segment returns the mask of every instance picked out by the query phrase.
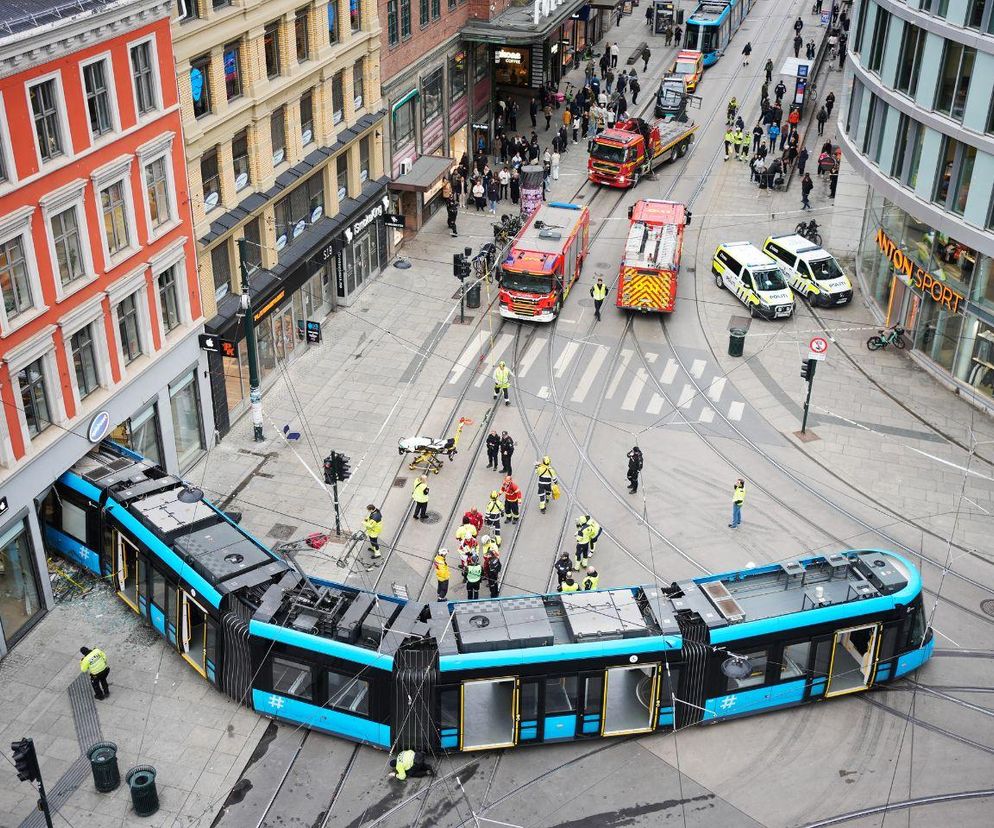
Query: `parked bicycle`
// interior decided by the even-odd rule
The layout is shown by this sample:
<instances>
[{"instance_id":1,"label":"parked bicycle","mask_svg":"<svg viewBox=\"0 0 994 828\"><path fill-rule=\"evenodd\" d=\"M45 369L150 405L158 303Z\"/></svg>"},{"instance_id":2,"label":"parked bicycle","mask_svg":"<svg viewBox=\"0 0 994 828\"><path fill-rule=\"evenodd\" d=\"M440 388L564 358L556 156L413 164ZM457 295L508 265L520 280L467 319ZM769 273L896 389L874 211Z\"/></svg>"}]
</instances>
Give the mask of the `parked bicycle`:
<instances>
[{"instance_id":1,"label":"parked bicycle","mask_svg":"<svg viewBox=\"0 0 994 828\"><path fill-rule=\"evenodd\" d=\"M807 239L816 245L822 246L822 237L818 231L819 227L816 221L813 219L809 221L798 223L795 229L795 233Z\"/></svg>"},{"instance_id":2,"label":"parked bicycle","mask_svg":"<svg viewBox=\"0 0 994 828\"><path fill-rule=\"evenodd\" d=\"M888 345L892 344L899 349L903 349L907 346L903 336L905 330L903 327L896 325L888 329L880 330L878 334L870 337L867 341L867 348L871 351L885 349Z\"/></svg>"}]
</instances>

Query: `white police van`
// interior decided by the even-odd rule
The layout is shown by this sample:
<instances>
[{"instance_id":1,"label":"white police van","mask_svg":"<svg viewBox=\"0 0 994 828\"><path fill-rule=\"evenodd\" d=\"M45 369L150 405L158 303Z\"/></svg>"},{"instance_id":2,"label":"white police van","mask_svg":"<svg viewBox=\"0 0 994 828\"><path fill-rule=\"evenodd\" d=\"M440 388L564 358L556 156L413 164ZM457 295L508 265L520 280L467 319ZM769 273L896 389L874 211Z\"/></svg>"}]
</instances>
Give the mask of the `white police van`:
<instances>
[{"instance_id":1,"label":"white police van","mask_svg":"<svg viewBox=\"0 0 994 828\"><path fill-rule=\"evenodd\" d=\"M717 287L729 289L748 307L752 316L767 319L790 318L795 310L793 295L785 277L776 261L749 242L721 243L716 250L712 262L712 269Z\"/></svg>"},{"instance_id":2,"label":"white police van","mask_svg":"<svg viewBox=\"0 0 994 828\"><path fill-rule=\"evenodd\" d=\"M848 304L853 299L853 286L834 257L820 246L797 234L768 237L763 246L763 251L776 260L786 275L791 286L799 295L811 304L822 307L828 307Z\"/></svg>"}]
</instances>

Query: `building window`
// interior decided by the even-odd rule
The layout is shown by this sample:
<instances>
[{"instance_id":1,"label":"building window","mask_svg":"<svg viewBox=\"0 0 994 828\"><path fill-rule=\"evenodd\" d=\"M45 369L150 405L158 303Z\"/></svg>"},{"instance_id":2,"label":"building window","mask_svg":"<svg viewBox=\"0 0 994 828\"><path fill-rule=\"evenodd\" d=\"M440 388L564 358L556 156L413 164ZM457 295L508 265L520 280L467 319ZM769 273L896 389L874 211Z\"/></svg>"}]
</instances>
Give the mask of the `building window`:
<instances>
[{"instance_id":1,"label":"building window","mask_svg":"<svg viewBox=\"0 0 994 828\"><path fill-rule=\"evenodd\" d=\"M223 242L211 251L211 264L216 298L220 299L229 292L231 276L231 265L227 242Z\"/></svg>"},{"instance_id":2,"label":"building window","mask_svg":"<svg viewBox=\"0 0 994 828\"><path fill-rule=\"evenodd\" d=\"M9 176L7 170L7 143L2 132L0 132L0 183L4 183L9 181Z\"/></svg>"},{"instance_id":3,"label":"building window","mask_svg":"<svg viewBox=\"0 0 994 828\"><path fill-rule=\"evenodd\" d=\"M83 66L83 76L90 130L93 138L109 133L113 130L113 124L107 80L107 65L106 60L98 60Z\"/></svg>"},{"instance_id":4,"label":"building window","mask_svg":"<svg viewBox=\"0 0 994 828\"><path fill-rule=\"evenodd\" d=\"M399 41L398 1L399 0L388 0L387 7L388 27L388 42L390 46L396 45Z\"/></svg>"},{"instance_id":5,"label":"building window","mask_svg":"<svg viewBox=\"0 0 994 828\"><path fill-rule=\"evenodd\" d=\"M64 150L58 109L56 81L53 79L31 86L29 94L37 141L42 160L50 160L63 154Z\"/></svg>"},{"instance_id":6,"label":"building window","mask_svg":"<svg viewBox=\"0 0 994 828\"><path fill-rule=\"evenodd\" d=\"M266 26L264 30L264 51L267 75L268 78L273 78L281 74L281 70L279 46L279 22L275 21Z\"/></svg>"},{"instance_id":7,"label":"building window","mask_svg":"<svg viewBox=\"0 0 994 828\"><path fill-rule=\"evenodd\" d=\"M431 17L433 21L439 20L441 15L441 5L440 0L431 0Z\"/></svg>"},{"instance_id":8,"label":"building window","mask_svg":"<svg viewBox=\"0 0 994 828\"><path fill-rule=\"evenodd\" d=\"M4 564L0 571L0 593L5 597L0 603L0 618L2 622L4 635L9 645L25 629L43 606L40 601L34 563L35 558L27 521L21 519L0 536L0 560Z\"/></svg>"},{"instance_id":9,"label":"building window","mask_svg":"<svg viewBox=\"0 0 994 828\"><path fill-rule=\"evenodd\" d=\"M897 145L891 161L890 175L895 178L900 178L904 166L909 139L911 136L911 120L909 116L903 113L899 115L897 131Z\"/></svg>"},{"instance_id":10,"label":"building window","mask_svg":"<svg viewBox=\"0 0 994 828\"><path fill-rule=\"evenodd\" d=\"M177 0L177 20L182 21L201 19L200 0Z\"/></svg>"},{"instance_id":11,"label":"building window","mask_svg":"<svg viewBox=\"0 0 994 828\"><path fill-rule=\"evenodd\" d=\"M239 191L245 188L250 182L250 169L248 151L248 132L247 128L237 133L232 140L232 156L235 190Z\"/></svg>"},{"instance_id":12,"label":"building window","mask_svg":"<svg viewBox=\"0 0 994 828\"><path fill-rule=\"evenodd\" d=\"M155 230L172 221L169 191L169 183L166 156L162 156L145 166L145 182L149 211L150 223Z\"/></svg>"},{"instance_id":13,"label":"building window","mask_svg":"<svg viewBox=\"0 0 994 828\"><path fill-rule=\"evenodd\" d=\"M291 238L296 221L293 208L292 193L279 201L274 205L275 231L278 251L282 252Z\"/></svg>"},{"instance_id":14,"label":"building window","mask_svg":"<svg viewBox=\"0 0 994 828\"><path fill-rule=\"evenodd\" d=\"M81 400L85 398L99 387L95 347L92 336L92 325L88 325L71 336L70 343L78 393Z\"/></svg>"},{"instance_id":15,"label":"building window","mask_svg":"<svg viewBox=\"0 0 994 828\"><path fill-rule=\"evenodd\" d=\"M223 51L223 61L226 96L228 102L242 95L242 82L240 70L240 46L238 42L226 44Z\"/></svg>"},{"instance_id":16,"label":"building window","mask_svg":"<svg viewBox=\"0 0 994 828\"><path fill-rule=\"evenodd\" d=\"M285 107L280 105L272 114L270 118L271 141L273 165L277 166L285 160L286 154L285 113Z\"/></svg>"},{"instance_id":17,"label":"building window","mask_svg":"<svg viewBox=\"0 0 994 828\"><path fill-rule=\"evenodd\" d=\"M302 95L299 106L301 137L303 146L307 146L314 141L313 120L313 90L309 90Z\"/></svg>"},{"instance_id":18,"label":"building window","mask_svg":"<svg viewBox=\"0 0 994 828\"><path fill-rule=\"evenodd\" d=\"M23 237L19 236L0 244L0 288L2 288L4 307L7 319L11 320L34 306L29 276L23 245Z\"/></svg>"},{"instance_id":19,"label":"building window","mask_svg":"<svg viewBox=\"0 0 994 828\"><path fill-rule=\"evenodd\" d=\"M245 250L245 262L250 272L261 268L262 264L262 253L261 242L260 219L257 217L246 223L243 229L243 234L246 241Z\"/></svg>"},{"instance_id":20,"label":"building window","mask_svg":"<svg viewBox=\"0 0 994 828\"><path fill-rule=\"evenodd\" d=\"M198 118L208 114L212 111L212 106L210 84L210 55L206 54L191 61L190 78L190 85L194 116Z\"/></svg>"},{"instance_id":21,"label":"building window","mask_svg":"<svg viewBox=\"0 0 994 828\"><path fill-rule=\"evenodd\" d=\"M461 50L449 59L448 71L449 87L449 95L450 103L461 97L465 94L467 86L467 63L465 50Z\"/></svg>"},{"instance_id":22,"label":"building window","mask_svg":"<svg viewBox=\"0 0 994 828\"><path fill-rule=\"evenodd\" d=\"M427 26L429 22L429 0L420 0L420 12L419 16L420 20L420 26L423 28Z\"/></svg>"},{"instance_id":23,"label":"building window","mask_svg":"<svg viewBox=\"0 0 994 828\"><path fill-rule=\"evenodd\" d=\"M113 256L131 247L127 217L127 209L125 200L124 181L119 181L100 191L100 198L108 255Z\"/></svg>"},{"instance_id":24,"label":"building window","mask_svg":"<svg viewBox=\"0 0 994 828\"><path fill-rule=\"evenodd\" d=\"M986 0L970 0L969 10L966 19L966 27L971 29L980 30L982 25Z\"/></svg>"},{"instance_id":25,"label":"building window","mask_svg":"<svg viewBox=\"0 0 994 828\"><path fill-rule=\"evenodd\" d=\"M167 333L177 328L181 323L179 311L175 266L169 268L158 275L157 283L163 327Z\"/></svg>"},{"instance_id":26,"label":"building window","mask_svg":"<svg viewBox=\"0 0 994 828\"><path fill-rule=\"evenodd\" d=\"M332 0L328 4L327 10L329 43L333 45L339 42L338 21L337 8L338 0Z\"/></svg>"},{"instance_id":27,"label":"building window","mask_svg":"<svg viewBox=\"0 0 994 828\"><path fill-rule=\"evenodd\" d=\"M853 47L853 51L862 55L862 42L864 34L866 16L869 2L861 2L858 7L857 15L857 19L854 26L855 36Z\"/></svg>"},{"instance_id":28,"label":"building window","mask_svg":"<svg viewBox=\"0 0 994 828\"><path fill-rule=\"evenodd\" d=\"M363 184L368 181L370 174L370 147L372 139L369 135L359 142L359 155L360 183Z\"/></svg>"},{"instance_id":29,"label":"building window","mask_svg":"<svg viewBox=\"0 0 994 828\"><path fill-rule=\"evenodd\" d=\"M881 7L878 7L871 41L869 59L866 67L874 72L879 73L881 67L885 44L887 37L887 32L891 15Z\"/></svg>"},{"instance_id":30,"label":"building window","mask_svg":"<svg viewBox=\"0 0 994 828\"><path fill-rule=\"evenodd\" d=\"M178 463L181 469L188 468L204 449L204 443L200 420L200 404L195 370L192 370L180 380L169 387L170 399Z\"/></svg>"},{"instance_id":31,"label":"building window","mask_svg":"<svg viewBox=\"0 0 994 828\"><path fill-rule=\"evenodd\" d=\"M448 0L448 8L450 11L455 10L457 5L456 0Z\"/></svg>"},{"instance_id":32,"label":"building window","mask_svg":"<svg viewBox=\"0 0 994 828\"><path fill-rule=\"evenodd\" d=\"M332 82L332 95L333 123L338 124L342 120L344 112L344 71L340 69L334 76Z\"/></svg>"},{"instance_id":33,"label":"building window","mask_svg":"<svg viewBox=\"0 0 994 828\"><path fill-rule=\"evenodd\" d=\"M477 82L488 76L489 69L489 61L490 59L488 45L484 43L474 45L473 49L474 63L474 81Z\"/></svg>"},{"instance_id":34,"label":"building window","mask_svg":"<svg viewBox=\"0 0 994 828\"><path fill-rule=\"evenodd\" d=\"M934 109L957 120L962 120L976 54L975 48L967 47L953 41L945 40L942 67L936 94Z\"/></svg>"},{"instance_id":35,"label":"building window","mask_svg":"<svg viewBox=\"0 0 994 828\"><path fill-rule=\"evenodd\" d=\"M324 212L323 173L317 173L310 177L302 188L307 199L307 215L310 222L317 221Z\"/></svg>"},{"instance_id":36,"label":"building window","mask_svg":"<svg viewBox=\"0 0 994 828\"><path fill-rule=\"evenodd\" d=\"M304 8L296 11L294 24L295 30L295 41L296 55L298 63L307 61L310 57L309 52L309 8Z\"/></svg>"},{"instance_id":37,"label":"building window","mask_svg":"<svg viewBox=\"0 0 994 828\"><path fill-rule=\"evenodd\" d=\"M955 186L950 207L953 212L959 215L963 215L968 198L977 151L974 147L961 144L961 149Z\"/></svg>"},{"instance_id":38,"label":"building window","mask_svg":"<svg viewBox=\"0 0 994 828\"><path fill-rule=\"evenodd\" d=\"M353 84L354 106L357 111L363 107L364 93L364 78L365 62L363 58L359 58L353 66Z\"/></svg>"},{"instance_id":39,"label":"building window","mask_svg":"<svg viewBox=\"0 0 994 828\"><path fill-rule=\"evenodd\" d=\"M231 5L231 0L212 0L212 5L214 10L218 10L222 9Z\"/></svg>"},{"instance_id":40,"label":"building window","mask_svg":"<svg viewBox=\"0 0 994 828\"><path fill-rule=\"evenodd\" d=\"M151 42L146 41L133 46L130 51L134 86L138 115L142 116L158 108L155 79L154 65Z\"/></svg>"},{"instance_id":41,"label":"building window","mask_svg":"<svg viewBox=\"0 0 994 828\"><path fill-rule=\"evenodd\" d=\"M393 139L395 147L402 147L415 139L415 99L412 98L396 109L393 115L394 126L393 133Z\"/></svg>"},{"instance_id":42,"label":"building window","mask_svg":"<svg viewBox=\"0 0 994 828\"><path fill-rule=\"evenodd\" d=\"M985 132L989 134L994 134L994 98L992 98L988 114L985 128ZM994 11L992 11L992 18L994 18ZM0 157L2 157L1 153Z\"/></svg>"},{"instance_id":43,"label":"building window","mask_svg":"<svg viewBox=\"0 0 994 828\"><path fill-rule=\"evenodd\" d=\"M49 400L44 376L43 359L38 359L21 369L18 373L18 379L21 395L22 405L30 437L34 438L46 429L51 424Z\"/></svg>"},{"instance_id":44,"label":"building window","mask_svg":"<svg viewBox=\"0 0 994 828\"><path fill-rule=\"evenodd\" d=\"M922 56L926 39L926 31L910 23L904 23L904 31L898 61L898 66L895 89L912 97L916 94Z\"/></svg>"},{"instance_id":45,"label":"building window","mask_svg":"<svg viewBox=\"0 0 994 828\"><path fill-rule=\"evenodd\" d=\"M221 193L217 146L205 153L201 158L200 166L202 182L202 188L205 210L210 211L219 205Z\"/></svg>"},{"instance_id":46,"label":"building window","mask_svg":"<svg viewBox=\"0 0 994 828\"><path fill-rule=\"evenodd\" d=\"M72 206L62 212L52 216L51 224L56 256L56 260L62 285L66 286L85 275L80 233L77 218L76 207Z\"/></svg>"},{"instance_id":47,"label":"building window","mask_svg":"<svg viewBox=\"0 0 994 828\"><path fill-rule=\"evenodd\" d=\"M411 36L412 27L411 14L411 0L400 0L400 24L401 38L405 40Z\"/></svg>"},{"instance_id":48,"label":"building window","mask_svg":"<svg viewBox=\"0 0 994 828\"><path fill-rule=\"evenodd\" d=\"M431 73L424 79L422 92L424 124L429 124L441 116L442 108L443 84L443 71L440 67Z\"/></svg>"},{"instance_id":49,"label":"building window","mask_svg":"<svg viewBox=\"0 0 994 828\"><path fill-rule=\"evenodd\" d=\"M362 11L361 0L349 0L350 10L350 17L351 31L354 33L361 31L362 27L362 19L361 21Z\"/></svg>"},{"instance_id":50,"label":"building window","mask_svg":"<svg viewBox=\"0 0 994 828\"><path fill-rule=\"evenodd\" d=\"M138 290L119 303L117 307L118 323L118 328L122 353L125 365L132 364L142 353L140 332L141 328L138 309Z\"/></svg>"},{"instance_id":51,"label":"building window","mask_svg":"<svg viewBox=\"0 0 994 828\"><path fill-rule=\"evenodd\" d=\"M338 198L341 203L348 195L348 156L347 152L343 152L336 158L336 178L338 190Z\"/></svg>"}]
</instances>

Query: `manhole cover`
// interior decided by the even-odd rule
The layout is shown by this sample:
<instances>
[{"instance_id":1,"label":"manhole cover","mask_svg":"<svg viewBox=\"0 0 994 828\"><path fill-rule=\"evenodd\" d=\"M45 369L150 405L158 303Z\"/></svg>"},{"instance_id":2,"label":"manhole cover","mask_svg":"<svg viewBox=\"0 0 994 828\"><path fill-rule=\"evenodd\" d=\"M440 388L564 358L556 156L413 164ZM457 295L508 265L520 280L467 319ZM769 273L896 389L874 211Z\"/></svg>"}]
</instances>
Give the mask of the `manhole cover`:
<instances>
[{"instance_id":1,"label":"manhole cover","mask_svg":"<svg viewBox=\"0 0 994 828\"><path fill-rule=\"evenodd\" d=\"M276 522L267 534L272 537L282 540L289 540L294 534L298 527L293 525L289 525Z\"/></svg>"},{"instance_id":2,"label":"manhole cover","mask_svg":"<svg viewBox=\"0 0 994 828\"><path fill-rule=\"evenodd\" d=\"M428 524L433 524L438 523L441 519L441 514L438 512L429 510L421 521Z\"/></svg>"},{"instance_id":3,"label":"manhole cover","mask_svg":"<svg viewBox=\"0 0 994 828\"><path fill-rule=\"evenodd\" d=\"M393 482L392 486L396 488L402 488L407 482L408 478L404 476L400 476L395 478Z\"/></svg>"},{"instance_id":4,"label":"manhole cover","mask_svg":"<svg viewBox=\"0 0 994 828\"><path fill-rule=\"evenodd\" d=\"M988 615L994 617L994 599L986 599L981 602L980 607L983 612Z\"/></svg>"}]
</instances>

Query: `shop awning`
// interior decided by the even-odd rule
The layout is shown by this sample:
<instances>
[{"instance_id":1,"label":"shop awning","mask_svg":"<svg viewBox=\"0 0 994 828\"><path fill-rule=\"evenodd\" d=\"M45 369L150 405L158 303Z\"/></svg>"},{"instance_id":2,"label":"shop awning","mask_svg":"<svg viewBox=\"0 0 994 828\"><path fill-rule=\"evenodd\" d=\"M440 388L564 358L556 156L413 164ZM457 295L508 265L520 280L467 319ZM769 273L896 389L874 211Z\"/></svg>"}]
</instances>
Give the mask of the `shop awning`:
<instances>
[{"instance_id":1,"label":"shop awning","mask_svg":"<svg viewBox=\"0 0 994 828\"><path fill-rule=\"evenodd\" d=\"M614 10L624 2L624 0L590 0L589 4L592 8L610 10Z\"/></svg>"},{"instance_id":2,"label":"shop awning","mask_svg":"<svg viewBox=\"0 0 994 828\"><path fill-rule=\"evenodd\" d=\"M587 0L568 0L547 16L542 16L537 24L534 21L534 13L532 4L521 7L517 6L509 8L491 21L479 20L471 20L461 29L461 36L464 41L500 45L525 45L540 44L562 24L581 8L587 4Z\"/></svg>"},{"instance_id":3,"label":"shop awning","mask_svg":"<svg viewBox=\"0 0 994 828\"><path fill-rule=\"evenodd\" d=\"M421 156L414 163L410 171L392 180L388 185L391 190L401 191L424 192L432 188L453 167L453 159L448 157L428 156Z\"/></svg>"}]
</instances>

